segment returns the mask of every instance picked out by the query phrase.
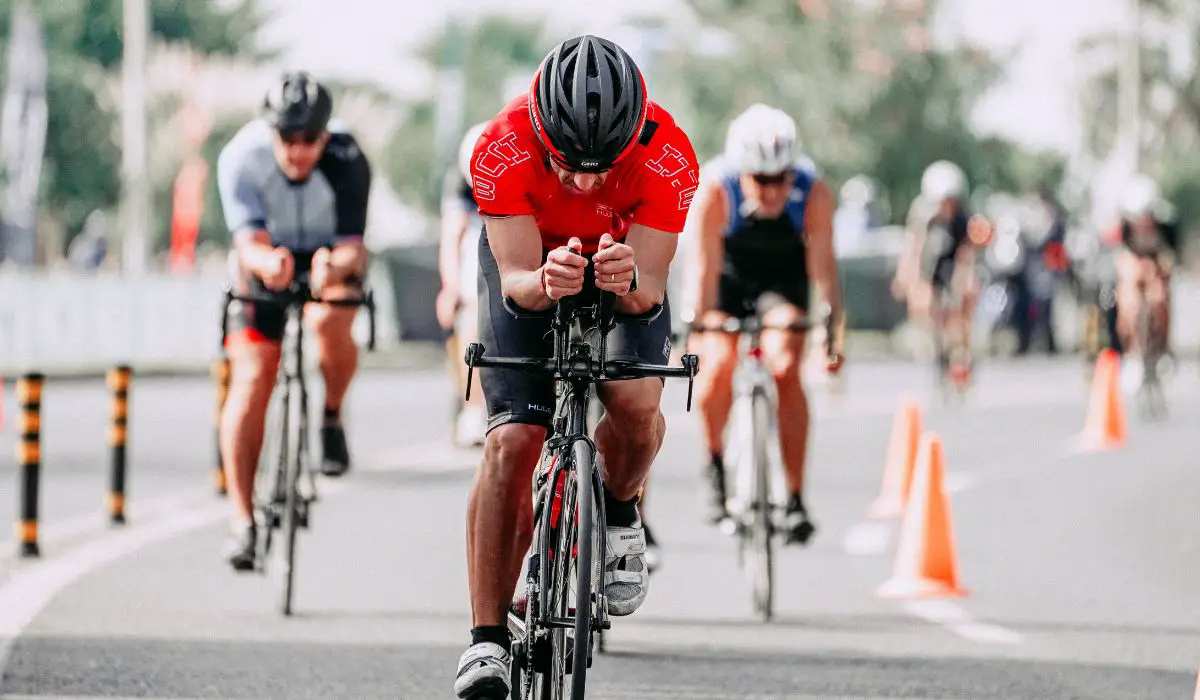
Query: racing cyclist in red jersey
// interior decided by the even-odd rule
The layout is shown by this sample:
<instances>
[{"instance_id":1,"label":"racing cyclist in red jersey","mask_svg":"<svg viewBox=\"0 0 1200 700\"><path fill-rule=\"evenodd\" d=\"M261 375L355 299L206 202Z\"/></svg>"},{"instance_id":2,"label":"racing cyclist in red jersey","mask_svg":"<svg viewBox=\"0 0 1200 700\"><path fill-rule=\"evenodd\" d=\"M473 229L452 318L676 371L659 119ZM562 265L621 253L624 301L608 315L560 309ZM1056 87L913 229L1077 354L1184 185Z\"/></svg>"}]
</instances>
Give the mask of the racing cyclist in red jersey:
<instances>
[{"instance_id":1,"label":"racing cyclist in red jersey","mask_svg":"<svg viewBox=\"0 0 1200 700\"><path fill-rule=\"evenodd\" d=\"M494 356L551 356L550 319L513 318L502 306L505 295L528 310L544 310L562 298L580 294L585 302L601 291L616 293L620 311L640 314L661 303L665 310L649 326L627 325L614 329L609 340L609 357L667 365L671 347L671 320L666 292L667 273L698 181L698 166L690 141L665 109L647 99L643 76L627 52L610 41L587 35L565 41L546 55L527 94L514 99L489 123L472 154L471 177L485 227L480 239L479 262L481 270L480 339ZM555 399L553 381L510 370L482 369L480 382L490 414L483 456L468 503L467 560L472 611L471 645L461 657L454 689L459 698L508 697L510 679L510 640L505 621L533 529L529 484L550 424ZM647 592L646 542L636 498L662 442L666 425L659 408L664 382L657 377L603 383L597 390L606 412L595 429L608 523L604 583L609 615L629 615L643 603Z\"/></svg>"}]
</instances>

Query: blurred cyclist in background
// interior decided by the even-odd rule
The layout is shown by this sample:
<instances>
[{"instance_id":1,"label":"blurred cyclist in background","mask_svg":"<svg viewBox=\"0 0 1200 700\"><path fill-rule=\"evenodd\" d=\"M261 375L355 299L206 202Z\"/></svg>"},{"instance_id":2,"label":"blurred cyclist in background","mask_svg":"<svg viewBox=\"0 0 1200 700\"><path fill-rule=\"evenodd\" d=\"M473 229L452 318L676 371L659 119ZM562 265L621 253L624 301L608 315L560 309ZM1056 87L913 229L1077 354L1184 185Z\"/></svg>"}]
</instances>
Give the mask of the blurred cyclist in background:
<instances>
[{"instance_id":1,"label":"blurred cyclist in background","mask_svg":"<svg viewBox=\"0 0 1200 700\"><path fill-rule=\"evenodd\" d=\"M470 161L475 144L487 123L481 122L468 128L461 142L455 166L444 177L441 207L442 232L439 253L439 270L442 286L436 301L436 314L440 326L451 335L447 348L459 398L464 396L467 370L463 357L464 347L478 339L478 243L483 224L471 186ZM454 439L457 444L478 446L483 443L487 419L482 391L474 391L469 402L461 403L455 420Z\"/></svg>"},{"instance_id":2,"label":"blurred cyclist in background","mask_svg":"<svg viewBox=\"0 0 1200 700\"><path fill-rule=\"evenodd\" d=\"M1116 288L1117 328L1122 347L1138 355L1142 350L1135 328L1142 299L1139 289L1144 286L1144 298L1152 314L1153 326L1160 333L1169 355L1170 311L1170 277L1178 255L1178 228L1169 204L1161 198L1158 187L1150 177L1138 175L1127 185L1120 203L1120 244L1116 252L1117 283Z\"/></svg>"},{"instance_id":3,"label":"blurred cyclist in background","mask_svg":"<svg viewBox=\"0 0 1200 700\"><path fill-rule=\"evenodd\" d=\"M265 95L262 118L247 123L221 150L217 165L217 178L223 213L234 244L232 259L237 288L244 292L285 291L295 280L310 289L314 295L333 300L359 297L369 258L362 238L366 225L371 173L368 161L352 135L330 125L333 103L330 93L308 73L285 73ZM287 317L280 306L240 302L231 307L231 331L226 345L233 375L219 424L219 444L234 512L233 533L224 553L233 569L246 572L253 569L257 551L252 499L268 406L275 385ZM350 469L350 457L341 419L341 405L357 369L357 349L351 331L357 309L310 303L304 310L304 320L311 325L325 388L321 473L334 478Z\"/></svg>"},{"instance_id":4,"label":"blurred cyclist in background","mask_svg":"<svg viewBox=\"0 0 1200 700\"><path fill-rule=\"evenodd\" d=\"M975 253L991 240L992 226L984 217L971 214L967 205L967 179L962 169L949 161L941 160L930 165L923 173L920 194L911 205L906 224L906 242L893 283L893 292L897 298L907 299L910 316L930 318L936 339L946 338L955 350L947 352L944 342L938 342L939 381L947 376L948 371L960 381L965 382L970 370L970 329L979 283L975 268Z\"/></svg>"},{"instance_id":5,"label":"blurred cyclist in background","mask_svg":"<svg viewBox=\"0 0 1200 700\"><path fill-rule=\"evenodd\" d=\"M695 202L688 226L695 228L693 268L689 270L693 319L705 326L716 326L731 317L742 318L757 312L767 324L788 324L806 319L809 311L810 282L815 281L836 319L841 317L842 305L832 234L835 199L829 187L821 180L812 161L800 154L795 123L785 112L757 103L735 118L729 128L724 155L711 165ZM803 501L804 475L809 433L809 410L801 374L805 333L765 330L762 335L763 358L776 379L781 447L789 495L785 528L788 543L806 543L816 530ZM733 403L733 378L739 359L737 334L707 333L697 339L702 365L696 381L697 400L704 424L709 460L706 469L709 479L708 519L715 524L727 517L723 435Z\"/></svg>"}]
</instances>

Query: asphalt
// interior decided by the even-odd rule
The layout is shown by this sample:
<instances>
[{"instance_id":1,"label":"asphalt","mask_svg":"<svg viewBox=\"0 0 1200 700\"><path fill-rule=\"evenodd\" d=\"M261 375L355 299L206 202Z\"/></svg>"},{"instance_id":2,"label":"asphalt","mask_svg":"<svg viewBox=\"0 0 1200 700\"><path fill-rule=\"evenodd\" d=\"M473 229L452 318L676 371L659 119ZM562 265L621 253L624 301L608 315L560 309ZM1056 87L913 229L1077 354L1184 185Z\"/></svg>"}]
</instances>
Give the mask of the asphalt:
<instances>
[{"instance_id":1,"label":"asphalt","mask_svg":"<svg viewBox=\"0 0 1200 700\"><path fill-rule=\"evenodd\" d=\"M617 621L589 677L590 698L1191 698L1200 662L1200 530L1195 513L1200 487L1190 429L1200 417L1200 383L1191 365L1170 379L1171 415L1165 425L1144 424L1129 410L1129 442L1122 450L1080 454L1071 443L1083 425L1090 379L1079 359L986 363L966 404L943 406L931 394L927 368L897 361L850 364L841 387L813 386L814 433L807 500L821 528L810 547L784 550L778 562L777 619L767 625L754 621L732 541L700 522L699 419L683 412L684 388L673 384L664 400L669 436L654 471L646 515L663 547L663 563L643 609ZM464 556L464 510L478 452L448 447L451 388L438 370L371 369L359 376L346 410L356 469L338 482L324 482L312 529L301 534L296 616L284 620L275 613L271 576L233 575L217 558L224 531L224 503L211 494L213 386L201 378L139 378L130 399L129 524L119 529L105 523L107 393L100 382L83 380L48 384L44 401L41 559L0 561L0 696L7 698L448 698L469 625ZM889 577L896 548L896 523L866 523L866 508L878 493L894 411L905 395L921 400L926 425L943 436L957 558L966 597L913 603L880 599L874 590ZM15 520L16 475L10 468L0 505L0 519ZM8 399L0 455L13 455L12 400Z\"/></svg>"}]
</instances>

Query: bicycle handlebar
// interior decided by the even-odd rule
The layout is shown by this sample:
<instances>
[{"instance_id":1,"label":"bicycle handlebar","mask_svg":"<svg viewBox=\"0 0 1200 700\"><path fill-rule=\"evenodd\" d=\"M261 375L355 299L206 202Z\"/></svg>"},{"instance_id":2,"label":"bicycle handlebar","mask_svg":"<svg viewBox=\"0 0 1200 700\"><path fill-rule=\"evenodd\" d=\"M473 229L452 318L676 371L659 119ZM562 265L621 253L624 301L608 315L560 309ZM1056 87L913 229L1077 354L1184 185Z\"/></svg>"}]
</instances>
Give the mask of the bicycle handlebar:
<instances>
[{"instance_id":1,"label":"bicycle handlebar","mask_svg":"<svg viewBox=\"0 0 1200 700\"><path fill-rule=\"evenodd\" d=\"M479 343L472 343L467 347L464 360L469 368L466 391L466 400L470 400L473 372L476 367L514 370L541 376L548 376L557 380L594 382L609 379L629 379L649 377L685 378L689 380L687 407L691 408L693 380L698 370L698 357L691 354L683 355L679 367L607 359L607 333L619 323L649 324L659 317L663 310L663 304L656 304L646 312L639 314L624 314L615 309L616 295L603 291L596 306L579 306L573 297L564 298L548 309L540 311L529 311L519 306L509 297L503 297L503 307L513 316L519 318L553 318L554 352L550 358L518 357L484 357L485 347ZM600 337L599 357L595 358L590 354L568 356L569 344L568 330L571 322L597 306Z\"/></svg>"},{"instance_id":2,"label":"bicycle handlebar","mask_svg":"<svg viewBox=\"0 0 1200 700\"><path fill-rule=\"evenodd\" d=\"M271 305L285 308L316 303L340 307L364 307L368 308L369 332L367 347L368 352L374 351L376 344L376 329L375 306L373 290L365 289L362 297L351 299L327 299L313 295L311 289L306 285L293 282L286 290L243 293L236 292L229 286L225 286L222 319L222 346L224 346L228 333L228 309L233 301L248 303Z\"/></svg>"}]
</instances>

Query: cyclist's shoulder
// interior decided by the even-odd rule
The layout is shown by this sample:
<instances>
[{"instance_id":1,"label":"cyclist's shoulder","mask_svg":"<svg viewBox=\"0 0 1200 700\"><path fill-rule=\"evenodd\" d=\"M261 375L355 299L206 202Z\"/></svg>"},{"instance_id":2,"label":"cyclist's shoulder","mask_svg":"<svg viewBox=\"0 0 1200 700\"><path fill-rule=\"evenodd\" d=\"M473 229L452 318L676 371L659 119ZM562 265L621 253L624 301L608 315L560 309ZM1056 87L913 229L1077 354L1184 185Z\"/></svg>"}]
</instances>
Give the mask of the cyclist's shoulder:
<instances>
[{"instance_id":1,"label":"cyclist's shoulder","mask_svg":"<svg viewBox=\"0 0 1200 700\"><path fill-rule=\"evenodd\" d=\"M356 138L349 129L348 125L338 119L329 123L329 137L322 155L322 160L327 160L345 163L352 163L365 162L367 158Z\"/></svg>"},{"instance_id":2,"label":"cyclist's shoulder","mask_svg":"<svg viewBox=\"0 0 1200 700\"><path fill-rule=\"evenodd\" d=\"M218 169L233 175L260 174L275 166L271 129L264 120L256 119L247 123L237 131L221 150L218 156Z\"/></svg>"},{"instance_id":3,"label":"cyclist's shoulder","mask_svg":"<svg viewBox=\"0 0 1200 700\"><path fill-rule=\"evenodd\" d=\"M689 137L667 109L652 101L648 101L646 120L638 140L638 146L630 157L634 160L649 161L660 159L665 154L670 154L677 158L681 159L694 168L699 167L694 148Z\"/></svg>"}]
</instances>

